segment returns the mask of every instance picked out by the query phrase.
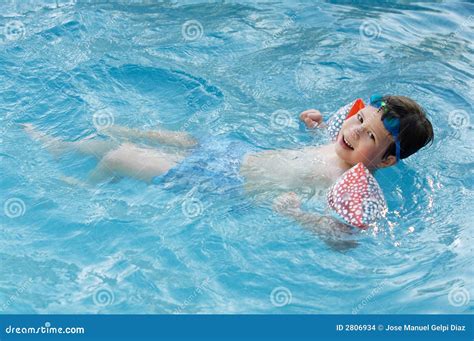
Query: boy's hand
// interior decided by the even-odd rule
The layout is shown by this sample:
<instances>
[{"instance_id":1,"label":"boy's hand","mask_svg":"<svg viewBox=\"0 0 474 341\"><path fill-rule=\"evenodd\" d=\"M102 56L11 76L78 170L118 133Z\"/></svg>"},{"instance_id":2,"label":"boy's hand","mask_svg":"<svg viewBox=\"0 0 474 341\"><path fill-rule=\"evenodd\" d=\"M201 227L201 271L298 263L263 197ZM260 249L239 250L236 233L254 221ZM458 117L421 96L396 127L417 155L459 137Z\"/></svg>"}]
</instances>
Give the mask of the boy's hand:
<instances>
[{"instance_id":1,"label":"boy's hand","mask_svg":"<svg viewBox=\"0 0 474 341\"><path fill-rule=\"evenodd\" d=\"M274 201L273 206L274 210L278 212L283 214L287 214L291 215L292 213L296 213L300 211L301 207L301 201L297 194L293 192L288 192L290 193L285 193L277 197Z\"/></svg>"},{"instance_id":2,"label":"boy's hand","mask_svg":"<svg viewBox=\"0 0 474 341\"><path fill-rule=\"evenodd\" d=\"M311 129L315 128L319 126L323 123L323 117L321 113L317 110L313 109L310 109L305 111L300 114L300 119L305 123L306 127L310 128Z\"/></svg>"}]
</instances>

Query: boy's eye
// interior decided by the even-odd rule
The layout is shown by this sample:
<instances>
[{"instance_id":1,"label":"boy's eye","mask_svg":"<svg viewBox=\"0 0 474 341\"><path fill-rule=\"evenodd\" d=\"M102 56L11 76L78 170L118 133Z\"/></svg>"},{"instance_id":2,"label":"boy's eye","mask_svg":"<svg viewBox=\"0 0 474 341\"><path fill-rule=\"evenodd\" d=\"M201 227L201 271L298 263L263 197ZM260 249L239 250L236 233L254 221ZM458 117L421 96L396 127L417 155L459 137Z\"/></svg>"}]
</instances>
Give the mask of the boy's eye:
<instances>
[{"instance_id":1,"label":"boy's eye","mask_svg":"<svg viewBox=\"0 0 474 341\"><path fill-rule=\"evenodd\" d=\"M360 122L361 123L363 123L363 119L361 115L359 114L358 113L357 118Z\"/></svg>"},{"instance_id":2,"label":"boy's eye","mask_svg":"<svg viewBox=\"0 0 474 341\"><path fill-rule=\"evenodd\" d=\"M368 132L369 137L373 140L375 141L375 137L373 133L372 132Z\"/></svg>"}]
</instances>

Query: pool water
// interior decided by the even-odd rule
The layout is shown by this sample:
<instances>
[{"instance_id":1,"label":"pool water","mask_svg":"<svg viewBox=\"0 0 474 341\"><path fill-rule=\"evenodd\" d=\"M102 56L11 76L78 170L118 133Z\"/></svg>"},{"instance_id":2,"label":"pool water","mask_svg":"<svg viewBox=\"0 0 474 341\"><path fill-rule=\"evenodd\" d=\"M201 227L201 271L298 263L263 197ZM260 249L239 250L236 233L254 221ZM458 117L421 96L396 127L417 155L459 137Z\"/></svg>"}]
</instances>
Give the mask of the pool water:
<instances>
[{"instance_id":1,"label":"pool water","mask_svg":"<svg viewBox=\"0 0 474 341\"><path fill-rule=\"evenodd\" d=\"M0 235L0 313L473 313L473 203L474 197L473 148L473 4L459 2L437 3L422 2L382 3L367 0L358 5L342 1L314 3L279 2L259 3L153 3L149 1L117 2L10 2L0 4L0 128L1 132ZM83 179L96 163L94 159L73 154L57 159L25 134L19 123L32 123L42 131L68 141L77 141L112 123L143 129L163 128L188 132L199 139L237 134L241 140L259 149L293 148L326 142L320 134L304 131L298 121L299 112L312 107L328 113L354 99L376 92L411 96L427 108L435 130L434 144L396 166L376 173L389 205L388 219L375 230L355 234L356 247L344 252L334 250L305 228L240 193L194 193L192 187L178 192L128 179L92 186L71 185L61 180L63 175Z\"/></svg>"}]
</instances>

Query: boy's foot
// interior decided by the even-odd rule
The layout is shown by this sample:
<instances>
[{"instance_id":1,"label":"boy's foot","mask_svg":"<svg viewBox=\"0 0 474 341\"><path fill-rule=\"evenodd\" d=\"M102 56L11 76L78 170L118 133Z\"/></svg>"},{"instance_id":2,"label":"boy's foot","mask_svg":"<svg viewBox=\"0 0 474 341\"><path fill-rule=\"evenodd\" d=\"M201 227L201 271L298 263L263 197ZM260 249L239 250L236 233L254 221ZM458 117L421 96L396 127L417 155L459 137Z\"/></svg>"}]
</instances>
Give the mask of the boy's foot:
<instances>
[{"instance_id":1,"label":"boy's foot","mask_svg":"<svg viewBox=\"0 0 474 341\"><path fill-rule=\"evenodd\" d=\"M35 140L39 141L43 144L46 149L56 157L61 155L68 151L69 147L69 142L65 142L41 132L37 130L33 124L29 123L24 123L20 125L22 125L24 130Z\"/></svg>"}]
</instances>

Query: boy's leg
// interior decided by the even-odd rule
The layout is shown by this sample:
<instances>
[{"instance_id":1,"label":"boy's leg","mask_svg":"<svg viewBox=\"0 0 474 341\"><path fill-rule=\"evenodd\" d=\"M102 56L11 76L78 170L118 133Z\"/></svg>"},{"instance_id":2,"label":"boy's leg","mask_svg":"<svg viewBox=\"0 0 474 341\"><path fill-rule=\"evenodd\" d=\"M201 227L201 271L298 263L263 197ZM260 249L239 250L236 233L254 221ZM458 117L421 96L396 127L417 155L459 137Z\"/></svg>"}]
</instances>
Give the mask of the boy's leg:
<instances>
[{"instance_id":1,"label":"boy's leg","mask_svg":"<svg viewBox=\"0 0 474 341\"><path fill-rule=\"evenodd\" d=\"M118 147L119 144L115 141L86 139L74 142L70 142L62 140L39 131L31 124L23 124L25 131L36 140L40 141L46 148L50 152L57 157L64 154L72 151L87 155L92 155L99 159L103 157L108 152Z\"/></svg>"},{"instance_id":2,"label":"boy's leg","mask_svg":"<svg viewBox=\"0 0 474 341\"><path fill-rule=\"evenodd\" d=\"M137 179L149 182L156 176L163 174L183 160L186 156L182 153L170 153L155 149L141 148L135 145L128 143L119 145L117 141L85 140L74 142L67 142L43 133L35 129L34 125L28 124L24 124L24 129L35 139L43 143L50 152L57 156L73 151L88 155L92 155L100 159L99 163L95 169L91 172L89 181L97 183L115 175L133 177Z\"/></svg>"},{"instance_id":3,"label":"boy's leg","mask_svg":"<svg viewBox=\"0 0 474 341\"><path fill-rule=\"evenodd\" d=\"M195 139L189 134L185 132L179 132L163 130L153 130L143 131L133 128L131 128L115 125L103 129L99 132L112 137L126 139L135 138L142 139L149 142L156 143L160 143L183 148L189 148L195 146L197 143Z\"/></svg>"},{"instance_id":4,"label":"boy's leg","mask_svg":"<svg viewBox=\"0 0 474 341\"><path fill-rule=\"evenodd\" d=\"M112 176L125 176L130 177L150 183L154 177L165 173L184 159L183 155L169 153L159 150L143 148L129 143L124 143L118 148L107 153L102 159L94 170L90 174L89 180L94 183L103 181Z\"/></svg>"}]
</instances>

